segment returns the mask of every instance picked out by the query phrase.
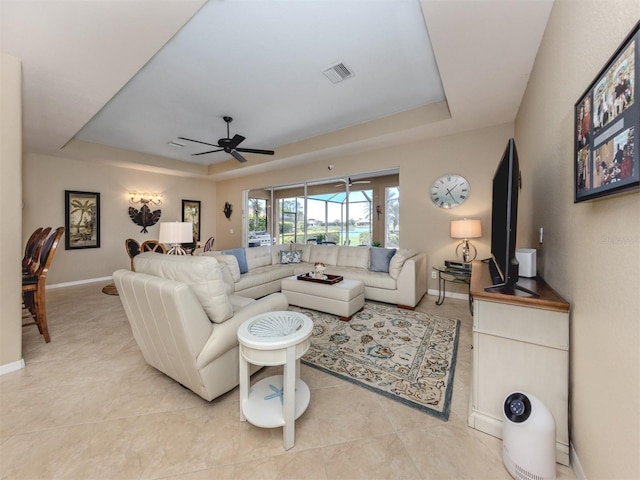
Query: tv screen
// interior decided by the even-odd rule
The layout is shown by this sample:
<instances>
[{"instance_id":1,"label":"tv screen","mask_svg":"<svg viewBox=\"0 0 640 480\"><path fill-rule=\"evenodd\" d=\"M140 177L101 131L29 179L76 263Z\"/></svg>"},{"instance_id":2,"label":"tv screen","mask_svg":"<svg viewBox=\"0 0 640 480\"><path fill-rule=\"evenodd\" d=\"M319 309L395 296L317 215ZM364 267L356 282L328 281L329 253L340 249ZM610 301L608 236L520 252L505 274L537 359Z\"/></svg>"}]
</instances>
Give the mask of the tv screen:
<instances>
[{"instance_id":1,"label":"tv screen","mask_svg":"<svg viewBox=\"0 0 640 480\"><path fill-rule=\"evenodd\" d=\"M491 233L491 250L490 269L494 285L486 288L485 290L509 294L513 294L515 288L534 295L534 293L517 285L519 274L519 267L516 255L516 244L518 201L518 193L520 186L520 173L518 155L514 140L512 137L508 142L506 148L493 177Z\"/></svg>"}]
</instances>

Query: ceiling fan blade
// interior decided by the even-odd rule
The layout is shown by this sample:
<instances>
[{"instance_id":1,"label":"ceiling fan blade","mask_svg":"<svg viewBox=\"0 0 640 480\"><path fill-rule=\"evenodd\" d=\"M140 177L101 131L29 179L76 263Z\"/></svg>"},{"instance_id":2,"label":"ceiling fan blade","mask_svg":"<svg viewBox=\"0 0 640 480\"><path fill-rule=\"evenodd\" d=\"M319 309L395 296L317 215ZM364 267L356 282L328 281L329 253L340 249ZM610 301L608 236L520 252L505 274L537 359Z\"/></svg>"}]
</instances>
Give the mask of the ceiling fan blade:
<instances>
[{"instance_id":1,"label":"ceiling fan blade","mask_svg":"<svg viewBox=\"0 0 640 480\"><path fill-rule=\"evenodd\" d=\"M235 150L234 150L230 152L232 156L238 160L239 162L243 163L247 161L242 155Z\"/></svg>"},{"instance_id":2,"label":"ceiling fan blade","mask_svg":"<svg viewBox=\"0 0 640 480\"><path fill-rule=\"evenodd\" d=\"M270 150L253 149L249 148L237 148L238 151L248 153L262 154L269 155L274 155L274 151Z\"/></svg>"},{"instance_id":3,"label":"ceiling fan blade","mask_svg":"<svg viewBox=\"0 0 640 480\"><path fill-rule=\"evenodd\" d=\"M217 152L222 151L224 150L222 149L215 149L217 150L213 150L199 153L192 154L192 156L195 156L208 154Z\"/></svg>"},{"instance_id":4,"label":"ceiling fan blade","mask_svg":"<svg viewBox=\"0 0 640 480\"><path fill-rule=\"evenodd\" d=\"M228 143L229 148L234 149L246 138L238 134L236 134Z\"/></svg>"},{"instance_id":5,"label":"ceiling fan blade","mask_svg":"<svg viewBox=\"0 0 640 480\"><path fill-rule=\"evenodd\" d=\"M215 144L213 144L197 140L187 138L183 137L178 137L178 139L188 141L202 144L215 147L219 147L219 145Z\"/></svg>"}]
</instances>

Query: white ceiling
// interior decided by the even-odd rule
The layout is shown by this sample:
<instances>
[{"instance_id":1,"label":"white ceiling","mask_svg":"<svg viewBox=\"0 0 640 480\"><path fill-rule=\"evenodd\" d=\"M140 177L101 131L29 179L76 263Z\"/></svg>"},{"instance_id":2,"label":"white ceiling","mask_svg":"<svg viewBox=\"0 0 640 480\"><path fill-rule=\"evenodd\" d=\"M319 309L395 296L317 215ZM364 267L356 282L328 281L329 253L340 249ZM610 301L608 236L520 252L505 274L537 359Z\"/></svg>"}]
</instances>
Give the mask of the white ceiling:
<instances>
[{"instance_id":1,"label":"white ceiling","mask_svg":"<svg viewBox=\"0 0 640 480\"><path fill-rule=\"evenodd\" d=\"M552 0L197 0L74 0L0 0L0 44L3 52L19 57L23 63L24 142L27 151L72 157L87 142L145 154L140 164L148 167L155 162L169 171L186 169L188 161L212 166L199 171L214 179L257 172L261 168L304 158L310 160L425 137L514 121L552 4ZM234 116L230 131L247 137L240 147L277 150L273 157L245 155L249 161L242 165L223 152L194 157L190 154L210 149L187 142L181 150L167 144L181 136L213 143L227 134L222 115ZM342 61L355 72L354 77L334 85L322 73L323 69ZM357 127L369 121L367 130Z\"/></svg>"}]
</instances>

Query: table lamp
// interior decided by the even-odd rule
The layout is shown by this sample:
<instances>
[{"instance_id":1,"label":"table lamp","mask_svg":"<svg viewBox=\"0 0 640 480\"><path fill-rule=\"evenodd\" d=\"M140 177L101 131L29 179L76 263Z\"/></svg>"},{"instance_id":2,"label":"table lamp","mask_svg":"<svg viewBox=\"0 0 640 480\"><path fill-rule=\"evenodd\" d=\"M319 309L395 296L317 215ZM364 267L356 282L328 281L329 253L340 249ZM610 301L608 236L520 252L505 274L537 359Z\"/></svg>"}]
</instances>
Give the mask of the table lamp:
<instances>
[{"instance_id":1,"label":"table lamp","mask_svg":"<svg viewBox=\"0 0 640 480\"><path fill-rule=\"evenodd\" d=\"M160 222L159 239L159 243L168 244L172 245L167 254L182 255L186 254L185 250L181 247L181 243L188 243L193 242L193 228L191 222L179 222Z\"/></svg>"},{"instance_id":2,"label":"table lamp","mask_svg":"<svg viewBox=\"0 0 640 480\"><path fill-rule=\"evenodd\" d=\"M475 259L477 255L477 250L475 246L469 242L469 238L480 238L482 235L481 221L477 219L452 220L450 226L450 238L463 239L456 247L456 255L459 256L460 247L462 247L462 256L463 262L468 263ZM471 254L471 249L473 249L473 257Z\"/></svg>"}]
</instances>

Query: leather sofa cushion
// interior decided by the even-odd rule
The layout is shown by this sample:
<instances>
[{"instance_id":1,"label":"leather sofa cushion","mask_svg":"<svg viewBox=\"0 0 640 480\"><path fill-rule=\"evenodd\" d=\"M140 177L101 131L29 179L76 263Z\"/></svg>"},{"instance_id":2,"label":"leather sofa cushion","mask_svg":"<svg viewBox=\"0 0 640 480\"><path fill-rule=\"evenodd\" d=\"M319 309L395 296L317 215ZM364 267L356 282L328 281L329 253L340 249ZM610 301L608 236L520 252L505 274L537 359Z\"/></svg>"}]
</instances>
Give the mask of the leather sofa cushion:
<instances>
[{"instance_id":1,"label":"leather sofa cushion","mask_svg":"<svg viewBox=\"0 0 640 480\"><path fill-rule=\"evenodd\" d=\"M229 255L223 254L219 252L210 252L212 251L202 253L198 256L207 256L214 257L219 263L227 266L234 283L240 280L241 275L237 258L233 255Z\"/></svg>"},{"instance_id":2,"label":"leather sofa cushion","mask_svg":"<svg viewBox=\"0 0 640 480\"><path fill-rule=\"evenodd\" d=\"M145 252L134 257L134 266L136 272L176 281L189 285L201 304L209 319L215 323L221 323L233 316L233 308L229 300L220 267L216 259L208 256L172 255L164 255L152 252Z\"/></svg>"},{"instance_id":3,"label":"leather sofa cushion","mask_svg":"<svg viewBox=\"0 0 640 480\"><path fill-rule=\"evenodd\" d=\"M358 247L340 246L339 249L337 265L347 267L354 267L368 269L369 267L369 262L370 248L366 247Z\"/></svg>"},{"instance_id":4,"label":"leather sofa cushion","mask_svg":"<svg viewBox=\"0 0 640 480\"><path fill-rule=\"evenodd\" d=\"M420 252L415 249L398 249L395 254L391 259L389 266L389 274L393 279L397 279L406 260L418 254Z\"/></svg>"},{"instance_id":5,"label":"leather sofa cushion","mask_svg":"<svg viewBox=\"0 0 640 480\"><path fill-rule=\"evenodd\" d=\"M244 248L247 262L248 270L249 271L255 270L257 268L270 265L272 264L272 255L270 246L261 246L259 247ZM244 273L241 269L241 273Z\"/></svg>"},{"instance_id":6,"label":"leather sofa cushion","mask_svg":"<svg viewBox=\"0 0 640 480\"><path fill-rule=\"evenodd\" d=\"M304 262L310 262L310 260L311 244L307 244L293 243L295 244L291 244L291 250L301 250L302 252L302 257L301 261Z\"/></svg>"},{"instance_id":7,"label":"leather sofa cushion","mask_svg":"<svg viewBox=\"0 0 640 480\"><path fill-rule=\"evenodd\" d=\"M271 256L272 254L271 264L275 265L276 264L280 263L280 251L284 251L289 252L290 250L290 243L284 243L286 244L273 245L271 248Z\"/></svg>"},{"instance_id":8,"label":"leather sofa cushion","mask_svg":"<svg viewBox=\"0 0 640 480\"><path fill-rule=\"evenodd\" d=\"M309 262L313 264L317 262L323 262L326 266L332 265L334 266L338 264L338 255L340 247L338 246L316 245L311 245L311 250L310 255ZM304 262L304 255L303 260Z\"/></svg>"}]
</instances>

